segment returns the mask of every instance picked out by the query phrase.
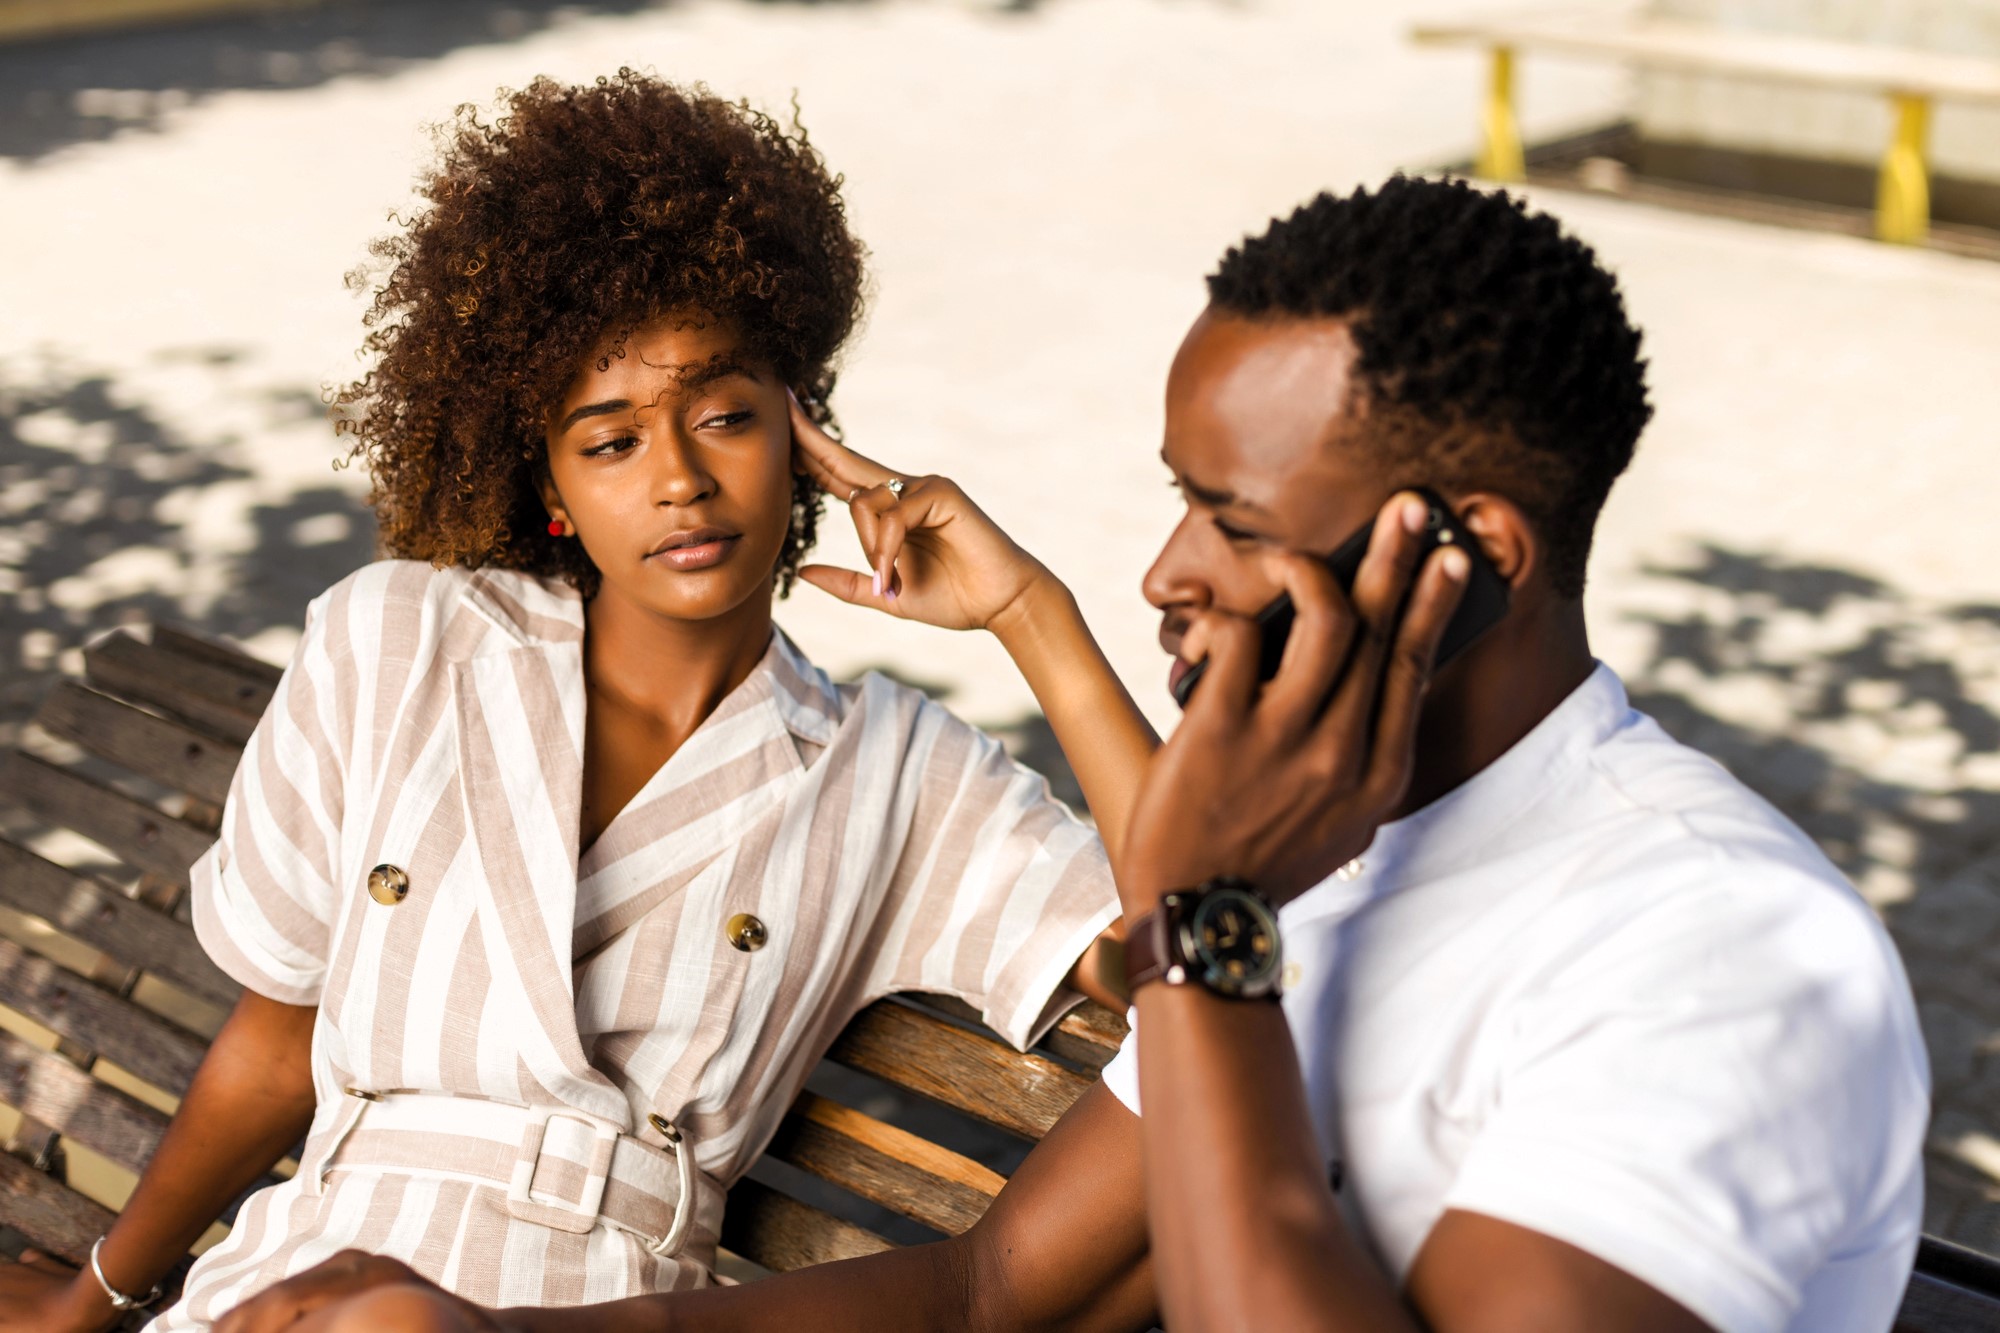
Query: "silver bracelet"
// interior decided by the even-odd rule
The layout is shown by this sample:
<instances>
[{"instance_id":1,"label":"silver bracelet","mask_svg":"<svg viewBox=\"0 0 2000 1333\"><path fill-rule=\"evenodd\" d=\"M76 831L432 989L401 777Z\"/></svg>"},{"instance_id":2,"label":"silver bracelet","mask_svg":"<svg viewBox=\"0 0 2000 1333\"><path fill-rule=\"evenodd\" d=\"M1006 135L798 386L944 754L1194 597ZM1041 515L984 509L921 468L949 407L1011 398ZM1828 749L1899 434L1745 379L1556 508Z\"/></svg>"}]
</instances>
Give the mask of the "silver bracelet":
<instances>
[{"instance_id":1,"label":"silver bracelet","mask_svg":"<svg viewBox=\"0 0 2000 1333\"><path fill-rule=\"evenodd\" d=\"M104 1275L99 1260L99 1253L106 1237L99 1237L90 1250L90 1266L94 1276L116 1310L121 1311L143 1308L152 1304L160 1298L164 1290L163 1284L156 1283L145 1297L135 1297L115 1289Z\"/></svg>"}]
</instances>

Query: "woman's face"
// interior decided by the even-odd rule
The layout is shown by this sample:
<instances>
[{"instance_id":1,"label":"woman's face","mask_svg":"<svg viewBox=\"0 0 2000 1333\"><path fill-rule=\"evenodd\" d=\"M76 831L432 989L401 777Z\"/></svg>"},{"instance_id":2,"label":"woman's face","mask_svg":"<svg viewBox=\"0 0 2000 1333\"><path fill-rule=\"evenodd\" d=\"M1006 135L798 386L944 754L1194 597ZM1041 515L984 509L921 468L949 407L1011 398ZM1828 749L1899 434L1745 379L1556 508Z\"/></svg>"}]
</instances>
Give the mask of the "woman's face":
<instances>
[{"instance_id":1,"label":"woman's face","mask_svg":"<svg viewBox=\"0 0 2000 1333\"><path fill-rule=\"evenodd\" d=\"M694 622L719 617L771 592L775 567L790 521L793 480L786 389L768 364L751 359L726 323L672 318L635 332L601 370L598 352L587 358L548 419L544 504L571 528L567 540L579 540L603 577L601 591L663 616Z\"/></svg>"}]
</instances>

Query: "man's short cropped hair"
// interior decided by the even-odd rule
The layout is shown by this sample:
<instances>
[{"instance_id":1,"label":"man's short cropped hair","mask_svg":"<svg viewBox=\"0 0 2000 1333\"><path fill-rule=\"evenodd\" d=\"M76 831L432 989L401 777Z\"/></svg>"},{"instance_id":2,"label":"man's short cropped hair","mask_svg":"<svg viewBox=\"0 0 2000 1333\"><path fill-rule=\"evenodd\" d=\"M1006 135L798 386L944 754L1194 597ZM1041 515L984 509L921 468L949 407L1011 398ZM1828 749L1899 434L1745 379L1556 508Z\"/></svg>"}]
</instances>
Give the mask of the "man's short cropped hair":
<instances>
[{"instance_id":1,"label":"man's short cropped hair","mask_svg":"<svg viewBox=\"0 0 2000 1333\"><path fill-rule=\"evenodd\" d=\"M1358 189L1344 199L1325 193L1228 252L1208 282L1212 306L1245 317L1337 318L1347 322L1358 348L1365 437L1398 485L1425 483L1449 490L1489 489L1518 503L1548 544L1551 581L1558 595L1580 597L1596 517L1650 417L1640 333L1629 323L1617 282L1588 247L1504 192L1486 193L1462 182L1398 177L1376 190Z\"/></svg>"}]
</instances>

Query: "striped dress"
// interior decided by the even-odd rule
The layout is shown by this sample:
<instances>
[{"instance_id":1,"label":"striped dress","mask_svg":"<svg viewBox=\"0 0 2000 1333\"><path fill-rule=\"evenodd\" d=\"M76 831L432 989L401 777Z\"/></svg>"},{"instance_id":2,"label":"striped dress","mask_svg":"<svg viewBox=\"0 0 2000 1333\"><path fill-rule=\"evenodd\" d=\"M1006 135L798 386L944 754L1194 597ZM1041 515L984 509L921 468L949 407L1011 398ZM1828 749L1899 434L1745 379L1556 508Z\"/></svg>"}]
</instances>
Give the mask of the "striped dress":
<instances>
[{"instance_id":1,"label":"striped dress","mask_svg":"<svg viewBox=\"0 0 2000 1333\"><path fill-rule=\"evenodd\" d=\"M585 699L583 602L568 586L514 572L383 562L359 570L313 603L297 653L241 761L216 845L192 870L195 930L217 963L249 989L284 1003L319 1006L311 1058L319 1107L299 1178L251 1196L228 1237L192 1268L182 1301L152 1327L197 1330L265 1286L351 1245L394 1256L480 1304L575 1304L705 1284L724 1190L752 1164L830 1040L861 1007L890 992L921 989L962 997L1008 1040L1026 1047L1077 997L1060 989L1069 966L1118 912L1107 861L1096 837L990 739L915 692L877 675L836 687L778 631L759 665L578 857ZM571 1107L645 1135L650 1114L680 1126L711 1201L678 1257L656 1257L628 1230L559 1231L509 1214L503 1188L416 1169L334 1168L309 1189L348 1088L445 1093L520 1105ZM409 887L400 903L376 902L366 885L376 866L402 869ZM730 946L727 925L745 912L763 922L769 943L752 952Z\"/></svg>"}]
</instances>

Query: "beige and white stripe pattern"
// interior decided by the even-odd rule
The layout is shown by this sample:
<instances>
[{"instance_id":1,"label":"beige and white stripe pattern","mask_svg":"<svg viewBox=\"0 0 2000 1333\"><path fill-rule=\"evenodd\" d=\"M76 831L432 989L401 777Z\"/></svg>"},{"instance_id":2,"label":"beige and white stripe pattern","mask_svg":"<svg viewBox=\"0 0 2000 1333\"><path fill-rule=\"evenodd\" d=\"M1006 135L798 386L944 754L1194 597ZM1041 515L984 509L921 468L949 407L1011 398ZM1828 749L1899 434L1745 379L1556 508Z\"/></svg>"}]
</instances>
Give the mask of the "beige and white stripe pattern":
<instances>
[{"instance_id":1,"label":"beige and white stripe pattern","mask_svg":"<svg viewBox=\"0 0 2000 1333\"><path fill-rule=\"evenodd\" d=\"M283 1002L320 1005L312 1058L321 1105L306 1164L323 1156L348 1088L436 1093L580 1110L664 1149L649 1112L681 1126L707 1189L726 1187L753 1162L824 1048L857 1010L886 993L919 989L961 996L1012 1042L1026 1046L1075 998L1058 992L1062 976L1118 909L1101 844L996 744L914 691L877 676L837 688L778 633L763 660L578 859L584 706L582 601L566 586L515 573L385 561L361 570L313 603L301 647L241 762L217 845L193 870L195 929L217 963L248 987ZM706 1283L714 1230L701 1226L677 1259L653 1256L639 1238L610 1226L575 1235L509 1216L503 1187L350 1164L352 1145L337 1156L319 1194L294 1181L251 1197L229 1238L195 1265L184 1300L155 1329L198 1329L266 1284L351 1245L389 1253L483 1304L567 1304ZM408 897L385 907L365 892L369 869L385 862L408 872ZM770 942L755 953L729 947L723 925L745 911L766 923Z\"/></svg>"}]
</instances>

